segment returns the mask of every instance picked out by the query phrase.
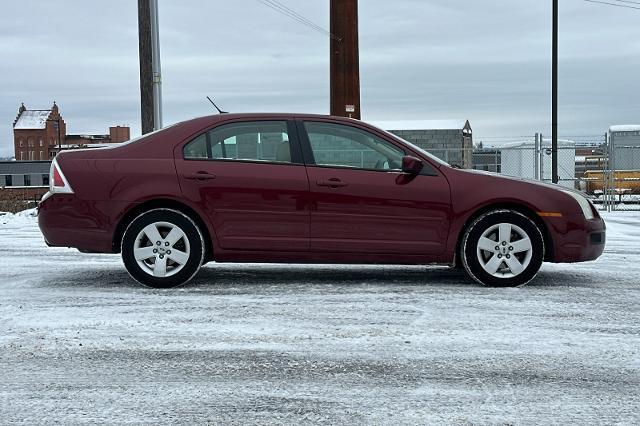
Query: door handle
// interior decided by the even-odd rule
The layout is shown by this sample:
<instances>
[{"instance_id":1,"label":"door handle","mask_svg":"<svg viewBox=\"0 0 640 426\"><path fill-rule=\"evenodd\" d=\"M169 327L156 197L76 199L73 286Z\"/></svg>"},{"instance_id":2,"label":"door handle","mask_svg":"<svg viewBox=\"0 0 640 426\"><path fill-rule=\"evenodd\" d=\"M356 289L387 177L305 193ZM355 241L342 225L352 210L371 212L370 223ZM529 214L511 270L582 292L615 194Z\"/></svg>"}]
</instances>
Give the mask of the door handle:
<instances>
[{"instance_id":1,"label":"door handle","mask_svg":"<svg viewBox=\"0 0 640 426\"><path fill-rule=\"evenodd\" d=\"M202 180L200 181L214 179L217 177L213 174L211 174L207 172L201 171L191 174L185 174L182 176L186 179L193 180Z\"/></svg>"},{"instance_id":2,"label":"door handle","mask_svg":"<svg viewBox=\"0 0 640 426\"><path fill-rule=\"evenodd\" d=\"M347 183L343 181L338 178L331 178L327 180L318 180L316 183L317 186L320 186L333 188L344 187L348 186L348 183Z\"/></svg>"}]
</instances>

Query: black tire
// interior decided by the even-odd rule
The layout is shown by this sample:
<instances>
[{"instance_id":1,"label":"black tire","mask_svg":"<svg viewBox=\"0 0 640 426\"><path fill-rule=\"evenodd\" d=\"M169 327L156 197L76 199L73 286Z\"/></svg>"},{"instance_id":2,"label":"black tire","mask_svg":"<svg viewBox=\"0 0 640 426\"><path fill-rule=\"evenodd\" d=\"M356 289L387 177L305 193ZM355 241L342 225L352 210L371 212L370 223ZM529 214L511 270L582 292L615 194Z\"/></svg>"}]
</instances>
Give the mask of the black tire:
<instances>
[{"instance_id":1,"label":"black tire","mask_svg":"<svg viewBox=\"0 0 640 426\"><path fill-rule=\"evenodd\" d=\"M525 285L535 277L541 267L544 257L545 249L543 236L537 225L527 216L516 211L504 209L490 211L481 215L472 222L465 231L460 248L460 255L464 269L471 278L485 286L498 287L515 287ZM495 237L495 245L490 251L479 248L481 238L487 238L493 242ZM500 224L509 225L504 233L510 235L508 241L500 241L499 235L500 229ZM532 249L514 254L513 249L520 249L516 245L520 239L526 245L530 245ZM499 265L497 270L493 273L488 272L495 264ZM514 270L523 269L516 274L507 262L515 266ZM485 248L489 241L483 239Z\"/></svg>"},{"instance_id":2,"label":"black tire","mask_svg":"<svg viewBox=\"0 0 640 426\"><path fill-rule=\"evenodd\" d=\"M159 208L147 211L134 219L126 229L123 235L121 250L123 262L127 270L133 279L146 286L156 288L172 288L187 283L197 274L204 260L204 240L201 230L191 218L179 211L170 209ZM161 249L163 251L141 261L136 260L134 249L152 249L156 252ZM161 244L156 247L157 241L153 241L145 234L139 238L144 229L150 225L159 232ZM181 236L175 243L164 242L164 238L168 236L171 226L177 229ZM153 276L159 257L164 259L163 265L167 276ZM170 249L174 249L173 257L179 252L186 261L180 264L172 259ZM169 224L170 226L160 225L164 223ZM157 270L162 271L162 267Z\"/></svg>"}]
</instances>

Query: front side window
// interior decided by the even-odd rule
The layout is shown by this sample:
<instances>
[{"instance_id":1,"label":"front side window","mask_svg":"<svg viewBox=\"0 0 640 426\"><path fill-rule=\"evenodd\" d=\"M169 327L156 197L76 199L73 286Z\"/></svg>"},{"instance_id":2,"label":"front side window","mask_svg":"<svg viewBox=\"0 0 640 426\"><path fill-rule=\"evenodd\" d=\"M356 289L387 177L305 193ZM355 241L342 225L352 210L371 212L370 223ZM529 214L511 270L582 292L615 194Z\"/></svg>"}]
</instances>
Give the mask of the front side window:
<instances>
[{"instance_id":1,"label":"front side window","mask_svg":"<svg viewBox=\"0 0 640 426\"><path fill-rule=\"evenodd\" d=\"M402 157L406 154L403 150L388 142L368 132L350 126L317 122L305 122L305 126L313 153L316 165L347 167L372 170L400 170L402 165Z\"/></svg>"},{"instance_id":2,"label":"front side window","mask_svg":"<svg viewBox=\"0 0 640 426\"><path fill-rule=\"evenodd\" d=\"M185 146L183 151L185 159L201 159L224 160L253 161L278 162L291 163L291 148L286 121L263 121L261 122L245 122L222 125L210 131L195 138Z\"/></svg>"}]
</instances>

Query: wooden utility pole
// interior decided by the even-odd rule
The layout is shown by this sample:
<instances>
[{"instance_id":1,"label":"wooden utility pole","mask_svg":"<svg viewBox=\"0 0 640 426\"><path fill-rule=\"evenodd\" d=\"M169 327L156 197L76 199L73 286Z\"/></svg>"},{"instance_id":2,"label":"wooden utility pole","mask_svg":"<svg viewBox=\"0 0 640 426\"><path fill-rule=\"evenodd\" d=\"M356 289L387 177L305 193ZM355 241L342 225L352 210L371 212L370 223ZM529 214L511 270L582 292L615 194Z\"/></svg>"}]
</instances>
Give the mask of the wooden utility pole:
<instances>
[{"instance_id":1,"label":"wooden utility pole","mask_svg":"<svg viewBox=\"0 0 640 426\"><path fill-rule=\"evenodd\" d=\"M153 61L152 50L151 19L150 0L138 0L139 49L140 71L141 116L141 124L142 134L151 133L154 129L154 108L153 85L153 76L152 65Z\"/></svg>"},{"instance_id":2,"label":"wooden utility pole","mask_svg":"<svg viewBox=\"0 0 640 426\"><path fill-rule=\"evenodd\" d=\"M330 41L330 115L350 117L357 119L361 119L360 98L358 28L358 0L331 0L330 7L330 31L332 35Z\"/></svg>"},{"instance_id":3,"label":"wooden utility pole","mask_svg":"<svg viewBox=\"0 0 640 426\"><path fill-rule=\"evenodd\" d=\"M553 33L552 38L552 149L552 169L552 183L558 183L558 127L558 0L553 0L553 22L552 29Z\"/></svg>"}]
</instances>

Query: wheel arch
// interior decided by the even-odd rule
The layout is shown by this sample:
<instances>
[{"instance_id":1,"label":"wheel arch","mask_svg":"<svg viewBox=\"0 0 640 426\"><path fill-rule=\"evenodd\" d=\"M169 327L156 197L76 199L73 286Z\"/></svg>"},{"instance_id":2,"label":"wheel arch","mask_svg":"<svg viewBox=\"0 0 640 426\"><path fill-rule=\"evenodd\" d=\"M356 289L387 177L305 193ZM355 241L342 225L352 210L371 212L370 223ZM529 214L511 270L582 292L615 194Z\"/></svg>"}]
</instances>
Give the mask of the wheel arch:
<instances>
[{"instance_id":1,"label":"wheel arch","mask_svg":"<svg viewBox=\"0 0 640 426\"><path fill-rule=\"evenodd\" d=\"M457 236L455 251L455 266L461 266L460 247L466 231L475 219L490 211L503 209L515 211L524 215L535 223L541 231L544 240L545 250L544 261L551 261L555 258L553 240L548 227L539 215L531 208L525 205L514 202L499 202L487 204L476 210L467 217Z\"/></svg>"},{"instance_id":2,"label":"wheel arch","mask_svg":"<svg viewBox=\"0 0 640 426\"><path fill-rule=\"evenodd\" d=\"M121 250L121 244L122 238L127 227L134 219L144 212L160 208L165 208L177 210L191 218L198 226L201 230L205 243L205 262L213 259L213 242L210 230L202 216L195 210L182 202L171 199L163 198L158 198L145 201L132 207L123 214L118 223L113 234L112 243L112 248L114 253L119 253Z\"/></svg>"}]
</instances>

